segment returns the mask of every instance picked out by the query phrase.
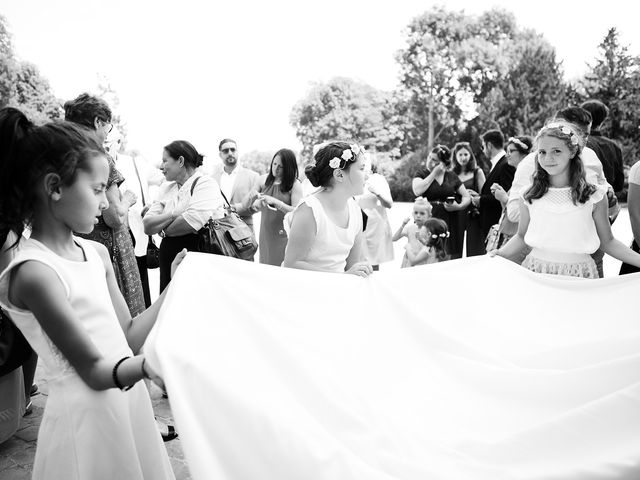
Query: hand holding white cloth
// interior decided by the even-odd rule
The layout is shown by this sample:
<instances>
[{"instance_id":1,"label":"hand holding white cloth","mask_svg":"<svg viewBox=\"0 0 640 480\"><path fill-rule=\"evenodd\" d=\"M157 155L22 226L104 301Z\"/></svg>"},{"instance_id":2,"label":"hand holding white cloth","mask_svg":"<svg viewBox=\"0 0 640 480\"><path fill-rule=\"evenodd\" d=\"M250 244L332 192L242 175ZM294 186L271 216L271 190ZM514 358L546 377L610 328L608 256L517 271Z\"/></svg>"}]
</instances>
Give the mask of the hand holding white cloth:
<instances>
[{"instance_id":1,"label":"hand holding white cloth","mask_svg":"<svg viewBox=\"0 0 640 480\"><path fill-rule=\"evenodd\" d=\"M632 302L638 290L638 274L600 281L540 276L500 258L483 257L373 274L369 278L271 267L213 255L189 253L172 281L157 326L145 346L149 360L164 378L193 479L319 479L558 480L640 478L640 322ZM460 285L465 284L452 298L451 285Z\"/></svg>"}]
</instances>

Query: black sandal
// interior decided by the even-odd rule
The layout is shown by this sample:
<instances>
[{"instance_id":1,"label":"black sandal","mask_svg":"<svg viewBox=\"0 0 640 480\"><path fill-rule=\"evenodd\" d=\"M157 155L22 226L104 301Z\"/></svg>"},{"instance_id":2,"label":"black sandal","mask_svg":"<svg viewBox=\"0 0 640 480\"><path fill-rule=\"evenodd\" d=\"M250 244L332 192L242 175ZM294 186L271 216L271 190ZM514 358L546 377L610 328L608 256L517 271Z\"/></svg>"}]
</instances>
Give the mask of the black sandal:
<instances>
[{"instance_id":1,"label":"black sandal","mask_svg":"<svg viewBox=\"0 0 640 480\"><path fill-rule=\"evenodd\" d=\"M172 425L167 425L169 424L166 425L167 429L167 434L161 433L161 436L164 442L167 442L172 440L178 437L178 433L176 432L174 426Z\"/></svg>"}]
</instances>

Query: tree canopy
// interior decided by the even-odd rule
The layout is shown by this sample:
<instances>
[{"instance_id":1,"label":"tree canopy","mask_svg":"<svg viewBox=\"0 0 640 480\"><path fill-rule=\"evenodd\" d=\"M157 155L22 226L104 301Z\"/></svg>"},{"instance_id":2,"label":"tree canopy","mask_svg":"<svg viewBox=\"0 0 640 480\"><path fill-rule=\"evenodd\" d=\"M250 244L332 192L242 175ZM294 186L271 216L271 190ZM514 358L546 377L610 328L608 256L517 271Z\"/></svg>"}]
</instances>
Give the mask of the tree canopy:
<instances>
[{"instance_id":1,"label":"tree canopy","mask_svg":"<svg viewBox=\"0 0 640 480\"><path fill-rule=\"evenodd\" d=\"M403 132L393 120L395 109L392 95L374 88L364 83L347 78L337 77L326 83L317 83L311 89L293 108L290 119L291 125L295 128L297 137L303 145L302 156L310 159L313 145L337 138L349 139L359 142L367 148L379 151L389 151L399 156L399 147Z\"/></svg>"},{"instance_id":2,"label":"tree canopy","mask_svg":"<svg viewBox=\"0 0 640 480\"><path fill-rule=\"evenodd\" d=\"M32 121L37 124L41 124L53 119L60 118L61 114L61 103L52 92L47 80L35 65L16 58L13 48L12 37L4 17L0 14L0 108L10 106L18 108Z\"/></svg>"}]
</instances>

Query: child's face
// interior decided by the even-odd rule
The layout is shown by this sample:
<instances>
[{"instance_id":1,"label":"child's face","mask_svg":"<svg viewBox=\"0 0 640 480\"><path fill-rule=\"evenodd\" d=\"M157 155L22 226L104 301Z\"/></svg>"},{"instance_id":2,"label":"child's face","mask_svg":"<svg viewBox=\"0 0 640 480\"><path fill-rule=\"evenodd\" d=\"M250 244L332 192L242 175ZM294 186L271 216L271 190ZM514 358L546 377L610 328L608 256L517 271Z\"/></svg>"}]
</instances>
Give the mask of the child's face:
<instances>
[{"instance_id":1,"label":"child's face","mask_svg":"<svg viewBox=\"0 0 640 480\"><path fill-rule=\"evenodd\" d=\"M556 176L566 173L569 167L571 161L572 153L565 141L556 137L548 136L543 136L538 140L537 151L537 160L540 166L551 176Z\"/></svg>"},{"instance_id":2,"label":"child's face","mask_svg":"<svg viewBox=\"0 0 640 480\"><path fill-rule=\"evenodd\" d=\"M429 217L429 212L427 207L418 205L415 205L413 209L413 215L414 223L419 226L422 226Z\"/></svg>"},{"instance_id":3,"label":"child's face","mask_svg":"<svg viewBox=\"0 0 640 480\"><path fill-rule=\"evenodd\" d=\"M87 168L78 171L74 182L70 185L61 188L60 198L54 204L58 218L62 220L72 231L82 233L90 233L98 221L97 217L109 206L106 196L106 189L109 173L109 165L104 155L95 155L87 161Z\"/></svg>"}]
</instances>

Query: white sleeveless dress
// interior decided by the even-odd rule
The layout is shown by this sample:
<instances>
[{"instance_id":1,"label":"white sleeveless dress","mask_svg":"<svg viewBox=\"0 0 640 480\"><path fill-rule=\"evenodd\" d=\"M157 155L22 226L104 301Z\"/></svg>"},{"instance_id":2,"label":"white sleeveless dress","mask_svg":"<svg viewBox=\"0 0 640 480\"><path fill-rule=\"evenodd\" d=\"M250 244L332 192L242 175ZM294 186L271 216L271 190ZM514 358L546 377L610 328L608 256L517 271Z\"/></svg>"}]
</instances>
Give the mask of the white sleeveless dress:
<instances>
[{"instance_id":1,"label":"white sleeveless dress","mask_svg":"<svg viewBox=\"0 0 640 480\"><path fill-rule=\"evenodd\" d=\"M361 232L363 227L361 209L353 199L348 199L349 218L347 228L342 228L336 225L327 216L322 205L313 193L302 200L299 205L305 204L311 208L316 224L316 238L307 256L304 260L316 266L318 270L329 272L343 273L346 265L346 260L355 242L356 236Z\"/></svg>"},{"instance_id":2,"label":"white sleeveless dress","mask_svg":"<svg viewBox=\"0 0 640 480\"><path fill-rule=\"evenodd\" d=\"M84 329L103 356L113 362L132 354L117 318L108 290L104 265L98 253L89 241L78 238L74 239L84 250L86 260L81 262L71 261L60 257L41 243L32 239L25 241L16 257L0 277L0 302L37 353L44 366L49 388L49 394L39 432L32 479L71 480L104 480L127 479L132 480L175 479L168 457L156 426L150 398L143 382L139 382L129 391L123 392L115 388L104 391L94 391L87 386L42 329L32 313L15 307L9 300L9 285L12 269L29 259L42 262L54 270L66 290L68 299Z\"/></svg>"}]
</instances>

